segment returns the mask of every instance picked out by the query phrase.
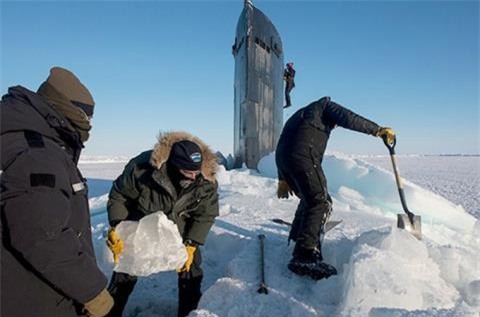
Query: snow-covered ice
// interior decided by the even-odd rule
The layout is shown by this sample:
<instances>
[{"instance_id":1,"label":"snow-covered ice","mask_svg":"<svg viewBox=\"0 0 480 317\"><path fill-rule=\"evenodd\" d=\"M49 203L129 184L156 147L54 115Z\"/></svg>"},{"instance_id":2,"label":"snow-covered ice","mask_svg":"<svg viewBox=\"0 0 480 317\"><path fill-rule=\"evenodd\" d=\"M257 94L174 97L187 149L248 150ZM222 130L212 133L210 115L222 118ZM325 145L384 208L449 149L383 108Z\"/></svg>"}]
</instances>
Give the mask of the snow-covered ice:
<instances>
[{"instance_id":1,"label":"snow-covered ice","mask_svg":"<svg viewBox=\"0 0 480 317\"><path fill-rule=\"evenodd\" d=\"M473 215L478 219L480 215L480 158L477 156L445 156L401 155L397 157L397 162L401 175L407 179L424 188L440 195L461 206L469 213ZM391 159L387 156L362 156L361 159L392 172Z\"/></svg>"},{"instance_id":2,"label":"snow-covered ice","mask_svg":"<svg viewBox=\"0 0 480 317\"><path fill-rule=\"evenodd\" d=\"M286 267L294 245L287 245L288 227L271 222L272 217L291 221L298 202L297 198L278 200L276 196L276 171L273 156L269 155L259 163L259 172L246 169L227 171L221 168L219 172L220 213L203 249L204 276L203 295L198 309L189 316L205 317L222 316L351 316L395 317L420 316L477 316L480 309L480 221L466 212L460 204L451 202L429 187L411 182L409 168L401 165L400 170L405 179L404 184L407 203L411 211L422 216L423 240L419 241L407 232L396 228L396 214L402 212L394 177L389 168L373 165L365 160L341 155L326 156L323 165L328 181L328 186L334 202L332 218L344 220L326 235L323 248L325 260L336 267L339 274L326 280L315 281L292 274ZM91 164L80 164L85 176L89 178L94 240L100 266L109 277L112 269L111 257L104 245L104 238L108 225L105 208L110 183L122 170L124 163L96 163L98 170ZM155 316L175 316L177 303L176 272L159 273L140 279L126 309L126 316L146 317ZM258 234L265 234L265 271L269 295L257 294L260 279ZM439 178L456 179L444 174L448 170L448 164L456 165L456 158L442 160L442 170L435 174L436 163L433 157L431 182L436 183ZM471 186L477 186L479 179L474 177Z\"/></svg>"}]
</instances>

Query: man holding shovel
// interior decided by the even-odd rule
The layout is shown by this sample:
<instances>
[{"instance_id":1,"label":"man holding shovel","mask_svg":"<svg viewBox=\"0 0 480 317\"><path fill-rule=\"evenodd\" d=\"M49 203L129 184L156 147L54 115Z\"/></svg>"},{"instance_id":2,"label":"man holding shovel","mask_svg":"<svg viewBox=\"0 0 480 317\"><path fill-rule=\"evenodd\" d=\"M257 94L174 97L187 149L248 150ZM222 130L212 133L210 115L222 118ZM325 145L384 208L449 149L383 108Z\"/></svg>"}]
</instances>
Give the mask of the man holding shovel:
<instances>
[{"instance_id":1,"label":"man holding shovel","mask_svg":"<svg viewBox=\"0 0 480 317\"><path fill-rule=\"evenodd\" d=\"M337 274L336 268L323 262L320 237L326 223L332 211L332 201L327 189L326 179L321 166L323 157L331 131L337 126L380 137L390 144L395 141L395 133L391 128L381 127L334 102L328 97L324 97L295 112L285 124L276 149L276 160L279 180L277 194L279 198L287 198L293 193L301 199L295 215L289 236L289 240L293 240L296 244L293 252L293 257L287 267L293 272L300 275L307 275L315 280L325 278Z\"/></svg>"}]
</instances>

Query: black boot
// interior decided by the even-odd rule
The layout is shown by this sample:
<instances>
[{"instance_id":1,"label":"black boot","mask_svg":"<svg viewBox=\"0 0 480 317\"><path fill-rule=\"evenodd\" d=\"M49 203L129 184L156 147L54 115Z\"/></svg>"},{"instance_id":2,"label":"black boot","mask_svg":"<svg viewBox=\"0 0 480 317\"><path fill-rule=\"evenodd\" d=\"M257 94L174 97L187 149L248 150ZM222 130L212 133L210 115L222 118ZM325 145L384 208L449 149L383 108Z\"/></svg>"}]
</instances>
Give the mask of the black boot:
<instances>
[{"instance_id":1,"label":"black boot","mask_svg":"<svg viewBox=\"0 0 480 317\"><path fill-rule=\"evenodd\" d=\"M122 317L123 311L127 303L129 296L133 291L135 285L137 281L137 277L122 273L113 272L112 278L108 287L108 290L114 300L114 305L109 313L104 317Z\"/></svg>"},{"instance_id":2,"label":"black boot","mask_svg":"<svg viewBox=\"0 0 480 317\"><path fill-rule=\"evenodd\" d=\"M330 277L337 274L337 270L332 266L323 262L322 263L322 259L321 252L316 248L311 249L307 249L300 247L296 245L294 250L293 257L288 265L289 270L296 274L301 275L307 275L313 279L317 280Z\"/></svg>"},{"instance_id":3,"label":"black boot","mask_svg":"<svg viewBox=\"0 0 480 317\"><path fill-rule=\"evenodd\" d=\"M179 294L178 309L178 317L183 317L188 315L191 311L196 309L202 294L201 291L201 283L204 276L196 276L198 277L180 278L178 280L178 290Z\"/></svg>"}]
</instances>

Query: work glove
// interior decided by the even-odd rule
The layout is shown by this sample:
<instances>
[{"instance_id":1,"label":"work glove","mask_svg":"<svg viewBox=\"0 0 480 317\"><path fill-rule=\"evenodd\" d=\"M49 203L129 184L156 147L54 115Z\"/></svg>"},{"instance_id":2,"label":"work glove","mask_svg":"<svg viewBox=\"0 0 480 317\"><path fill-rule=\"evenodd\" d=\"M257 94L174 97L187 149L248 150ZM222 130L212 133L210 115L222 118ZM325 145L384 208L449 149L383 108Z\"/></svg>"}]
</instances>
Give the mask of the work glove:
<instances>
[{"instance_id":1,"label":"work glove","mask_svg":"<svg viewBox=\"0 0 480 317\"><path fill-rule=\"evenodd\" d=\"M282 180L279 180L277 190L277 197L280 198L286 198L288 199L290 195L293 195L293 191L292 190L286 181Z\"/></svg>"},{"instance_id":2,"label":"work glove","mask_svg":"<svg viewBox=\"0 0 480 317\"><path fill-rule=\"evenodd\" d=\"M380 127L377 132L376 135L377 137L381 137L383 139L387 141L387 143L391 145L392 144L395 142L395 133L393 130L393 129L386 127Z\"/></svg>"},{"instance_id":3,"label":"work glove","mask_svg":"<svg viewBox=\"0 0 480 317\"><path fill-rule=\"evenodd\" d=\"M84 304L84 310L87 316L92 317L102 317L106 315L110 311L114 304L114 300L106 289L103 289L97 296L88 302Z\"/></svg>"},{"instance_id":4,"label":"work glove","mask_svg":"<svg viewBox=\"0 0 480 317\"><path fill-rule=\"evenodd\" d=\"M177 269L178 274L179 273L186 272L189 272L194 258L194 254L196 251L197 247L194 245L187 245L185 246L188 257L182 268Z\"/></svg>"},{"instance_id":5,"label":"work glove","mask_svg":"<svg viewBox=\"0 0 480 317\"><path fill-rule=\"evenodd\" d=\"M112 251L114 259L114 263L117 264L119 263L119 257L122 253L123 252L124 244L120 237L120 235L116 232L114 228L110 228L108 232L108 236L106 241L108 248Z\"/></svg>"}]
</instances>

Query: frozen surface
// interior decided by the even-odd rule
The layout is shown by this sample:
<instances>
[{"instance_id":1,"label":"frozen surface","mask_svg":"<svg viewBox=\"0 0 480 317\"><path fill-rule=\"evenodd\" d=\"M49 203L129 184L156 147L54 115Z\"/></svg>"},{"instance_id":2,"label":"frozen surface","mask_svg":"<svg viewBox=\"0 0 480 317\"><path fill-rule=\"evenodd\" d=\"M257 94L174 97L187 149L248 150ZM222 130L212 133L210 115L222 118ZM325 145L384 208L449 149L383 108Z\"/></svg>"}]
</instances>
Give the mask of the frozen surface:
<instances>
[{"instance_id":1,"label":"frozen surface","mask_svg":"<svg viewBox=\"0 0 480 317\"><path fill-rule=\"evenodd\" d=\"M408 177L410 170L424 164L423 172L431 174L430 185L458 179L446 172L459 173L455 168L469 165L459 163L456 157L438 157L445 169L446 176L438 168L439 164L436 157L412 157L412 164L405 164L403 156L399 158L401 174L405 180L405 191L409 209L423 216L423 240L419 241L405 231L396 228L396 214L402 211L391 168L379 168L361 159L338 155L325 157L324 166L330 192L334 201L332 218L344 221L326 235L323 249L325 261L337 267L339 274L326 280L316 281L294 275L286 268L294 245L287 245L288 228L270 221L273 217L291 221L298 202L297 198L278 200L276 196L276 172L272 156L264 157L259 172L243 169L219 172L220 214L202 250L205 277L202 285L203 295L199 308L189 316L286 316L352 316L437 317L478 316L480 305L480 221L432 187L424 186ZM126 317L176 316L177 300L177 280L175 272L163 272L140 279L126 308ZM107 275L111 274L112 267L110 255L104 246L104 236L108 226L105 210L108 189L91 198L93 231L99 264ZM261 233L266 235L265 260L266 283L269 290L269 295L258 294L259 276L259 245L257 235ZM119 174L123 168L106 163L102 167L98 163L99 173ZM90 179L101 179L93 168L86 176ZM458 201L469 200L464 191L458 191ZM477 186L479 179L474 177L464 185ZM429 158L433 160L431 165L425 164Z\"/></svg>"},{"instance_id":2,"label":"frozen surface","mask_svg":"<svg viewBox=\"0 0 480 317\"><path fill-rule=\"evenodd\" d=\"M420 186L444 197L456 204L460 205L469 213L480 219L480 156L397 156L397 161L401 176ZM390 171L393 171L389 156L370 156L368 157L361 157L361 159Z\"/></svg>"}]
</instances>

